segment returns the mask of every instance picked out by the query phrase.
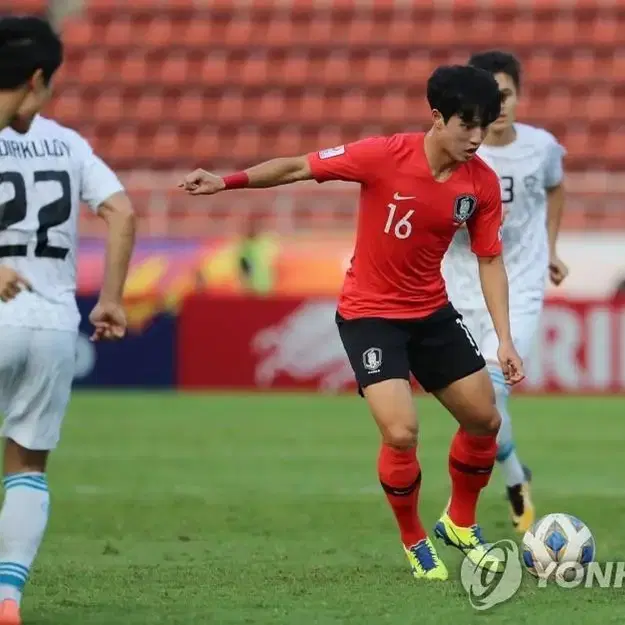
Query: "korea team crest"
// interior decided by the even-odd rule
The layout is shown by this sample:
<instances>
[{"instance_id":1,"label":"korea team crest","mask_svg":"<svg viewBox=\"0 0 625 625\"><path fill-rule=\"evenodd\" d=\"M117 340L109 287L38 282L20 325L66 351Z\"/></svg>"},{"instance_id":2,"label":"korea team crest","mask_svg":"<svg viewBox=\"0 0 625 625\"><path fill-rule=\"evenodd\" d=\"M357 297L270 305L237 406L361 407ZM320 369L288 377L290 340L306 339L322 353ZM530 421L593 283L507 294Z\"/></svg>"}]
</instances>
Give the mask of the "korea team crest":
<instances>
[{"instance_id":1,"label":"korea team crest","mask_svg":"<svg viewBox=\"0 0 625 625\"><path fill-rule=\"evenodd\" d=\"M460 224L465 223L472 215L474 213L477 206L477 200L474 196L468 195L457 196L454 205L454 221Z\"/></svg>"},{"instance_id":2,"label":"korea team crest","mask_svg":"<svg viewBox=\"0 0 625 625\"><path fill-rule=\"evenodd\" d=\"M372 347L367 350L363 353L363 365L366 370L370 373L377 373L379 370L382 363L382 350L376 347Z\"/></svg>"}]
</instances>

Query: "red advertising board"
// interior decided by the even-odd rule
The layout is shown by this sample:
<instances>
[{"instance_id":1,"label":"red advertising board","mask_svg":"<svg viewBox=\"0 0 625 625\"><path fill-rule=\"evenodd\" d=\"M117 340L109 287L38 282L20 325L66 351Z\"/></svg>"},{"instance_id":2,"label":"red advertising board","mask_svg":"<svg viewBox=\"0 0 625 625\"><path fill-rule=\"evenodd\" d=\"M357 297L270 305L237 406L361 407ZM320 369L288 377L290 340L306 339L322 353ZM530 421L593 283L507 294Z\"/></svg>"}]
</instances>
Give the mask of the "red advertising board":
<instances>
[{"instance_id":1,"label":"red advertising board","mask_svg":"<svg viewBox=\"0 0 625 625\"><path fill-rule=\"evenodd\" d=\"M185 300L180 311L178 345L178 384L183 389L256 389L313 390L336 392L354 388L353 376L334 323L336 299L243 298L237 296L217 297L197 292ZM625 305L606 301L550 301L546 305L536 343L536 349L526 363L527 378L519 392L612 393L625 391Z\"/></svg>"}]
</instances>

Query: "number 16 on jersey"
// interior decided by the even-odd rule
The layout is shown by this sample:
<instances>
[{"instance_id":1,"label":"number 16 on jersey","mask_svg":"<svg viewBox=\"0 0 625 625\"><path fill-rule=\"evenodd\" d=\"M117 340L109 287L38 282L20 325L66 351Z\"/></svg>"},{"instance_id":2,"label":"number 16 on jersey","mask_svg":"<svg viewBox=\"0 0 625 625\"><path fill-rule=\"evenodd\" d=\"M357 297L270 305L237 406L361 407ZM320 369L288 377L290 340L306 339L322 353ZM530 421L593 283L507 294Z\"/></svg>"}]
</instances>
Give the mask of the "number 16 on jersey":
<instances>
[{"instance_id":1,"label":"number 16 on jersey","mask_svg":"<svg viewBox=\"0 0 625 625\"><path fill-rule=\"evenodd\" d=\"M387 206L389 212L383 233L391 234L391 230L394 236L399 239L405 239L409 237L412 231L412 225L409 219L414 214L415 210L408 210L404 216L397 220L396 219L396 212L397 206L390 202Z\"/></svg>"}]
</instances>

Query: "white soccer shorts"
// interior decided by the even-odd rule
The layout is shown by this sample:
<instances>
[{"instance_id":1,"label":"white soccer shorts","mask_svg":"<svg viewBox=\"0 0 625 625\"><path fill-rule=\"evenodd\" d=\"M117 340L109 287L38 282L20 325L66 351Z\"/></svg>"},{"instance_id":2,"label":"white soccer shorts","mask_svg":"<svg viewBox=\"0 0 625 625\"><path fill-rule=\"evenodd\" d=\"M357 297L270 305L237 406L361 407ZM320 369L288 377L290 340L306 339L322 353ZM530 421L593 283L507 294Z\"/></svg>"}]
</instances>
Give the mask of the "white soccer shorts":
<instances>
[{"instance_id":1,"label":"white soccer shorts","mask_svg":"<svg viewBox=\"0 0 625 625\"><path fill-rule=\"evenodd\" d=\"M0 409L5 417L1 432L2 436L13 440L21 446L30 450L53 450L58 443L62 424L70 396L75 369L77 332L9 326L0 326Z\"/></svg>"},{"instance_id":2,"label":"white soccer shorts","mask_svg":"<svg viewBox=\"0 0 625 625\"><path fill-rule=\"evenodd\" d=\"M533 350L540 321L542 307L542 303L525 310L510 310L510 317L511 332L514 345L521 358L525 360L530 356ZM497 354L499 343L491 318L488 312L482 309L478 310L465 310L457 308L463 317L464 322L474 338L487 363L498 363Z\"/></svg>"}]
</instances>

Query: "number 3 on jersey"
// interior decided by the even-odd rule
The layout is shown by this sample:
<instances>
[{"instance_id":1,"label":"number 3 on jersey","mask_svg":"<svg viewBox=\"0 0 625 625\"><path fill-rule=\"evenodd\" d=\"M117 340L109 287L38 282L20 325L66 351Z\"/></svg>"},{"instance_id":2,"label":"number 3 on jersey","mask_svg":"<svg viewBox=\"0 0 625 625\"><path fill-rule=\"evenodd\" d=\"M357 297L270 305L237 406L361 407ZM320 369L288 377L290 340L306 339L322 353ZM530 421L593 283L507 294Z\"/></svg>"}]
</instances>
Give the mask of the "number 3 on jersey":
<instances>
[{"instance_id":1,"label":"number 3 on jersey","mask_svg":"<svg viewBox=\"0 0 625 625\"><path fill-rule=\"evenodd\" d=\"M395 216L396 210L397 208L395 204L391 203L387 206L389 213L385 226L384 231L387 235L391 233L391 228L394 236L399 239L405 239L409 237L412 231L412 225L409 220L415 211L411 210L407 211L405 215L396 221Z\"/></svg>"},{"instance_id":2,"label":"number 3 on jersey","mask_svg":"<svg viewBox=\"0 0 625 625\"><path fill-rule=\"evenodd\" d=\"M34 183L55 182L60 184L62 193L59 198L41 207L38 212L37 244L35 248L35 256L44 258L65 259L69 250L66 248L49 245L48 234L49 229L60 225L68 220L71 215L71 196L70 175L65 171L44 170L34 172ZM14 189L14 198L6 203L0 213L0 232L25 219L27 215L28 204L25 179L19 172L0 172L0 184L4 183L11 184ZM27 245L0 245L0 258L11 257L23 257L27 255Z\"/></svg>"},{"instance_id":3,"label":"number 3 on jersey","mask_svg":"<svg viewBox=\"0 0 625 625\"><path fill-rule=\"evenodd\" d=\"M514 178L511 176L502 176L500 180L501 180L502 197L502 203L506 204L514 201Z\"/></svg>"}]
</instances>

